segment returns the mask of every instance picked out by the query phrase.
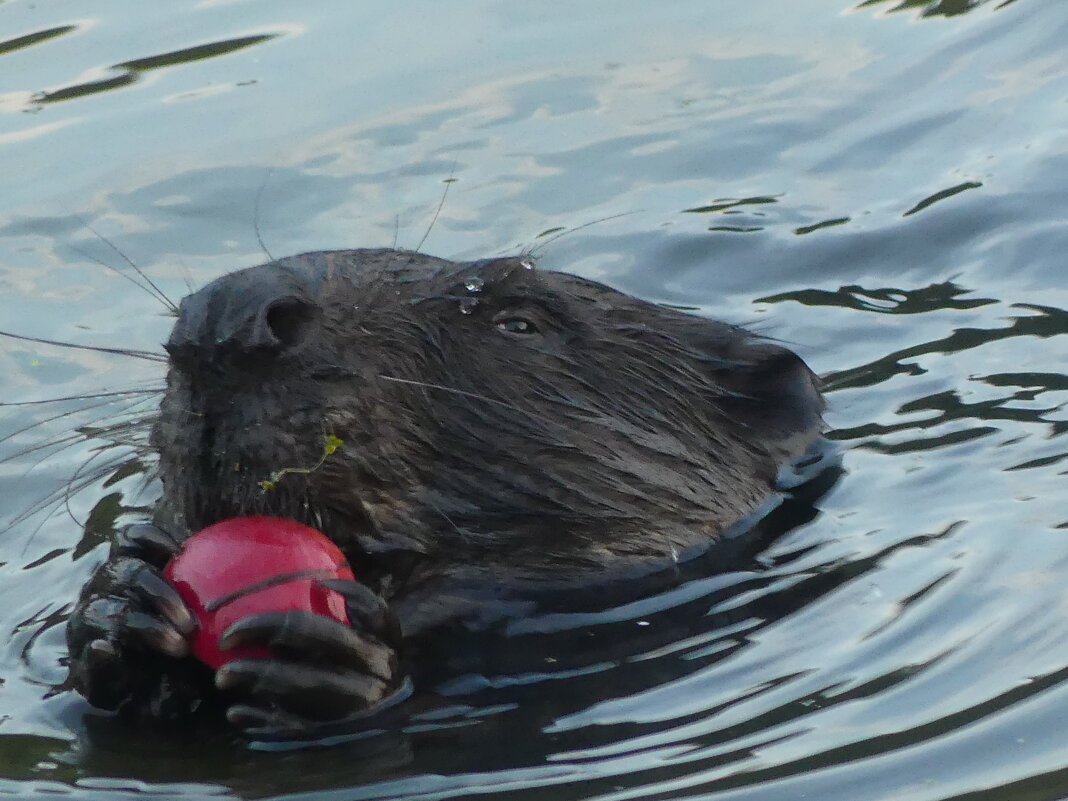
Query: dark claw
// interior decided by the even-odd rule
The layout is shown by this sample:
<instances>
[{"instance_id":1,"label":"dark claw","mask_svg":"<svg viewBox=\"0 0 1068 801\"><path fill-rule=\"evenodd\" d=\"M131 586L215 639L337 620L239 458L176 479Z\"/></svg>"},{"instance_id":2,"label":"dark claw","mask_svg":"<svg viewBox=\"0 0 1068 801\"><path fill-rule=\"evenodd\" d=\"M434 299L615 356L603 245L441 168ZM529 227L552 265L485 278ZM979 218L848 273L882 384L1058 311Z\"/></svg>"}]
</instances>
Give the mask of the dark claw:
<instances>
[{"instance_id":1,"label":"dark claw","mask_svg":"<svg viewBox=\"0 0 1068 801\"><path fill-rule=\"evenodd\" d=\"M172 627L156 618L143 612L128 612L126 616L125 625L126 630L136 638L140 643L148 648L175 658L183 658L189 654L189 642L185 637Z\"/></svg>"},{"instance_id":2,"label":"dark claw","mask_svg":"<svg viewBox=\"0 0 1068 801\"><path fill-rule=\"evenodd\" d=\"M315 726L316 722L300 716L286 713L276 709L268 709L248 704L238 704L229 708L226 713L226 718L231 725L250 733L264 733L285 731L296 732L303 731Z\"/></svg>"},{"instance_id":3,"label":"dark claw","mask_svg":"<svg viewBox=\"0 0 1068 801\"><path fill-rule=\"evenodd\" d=\"M351 732L353 726L371 716L376 716L401 703L412 695L412 684L406 678L394 691L372 706L354 711L339 718L334 718L328 721L314 719L279 709L269 703L258 705L252 702L236 704L227 709L226 717L231 724L251 735L301 737L308 733L317 734L332 732L336 733Z\"/></svg>"},{"instance_id":4,"label":"dark claw","mask_svg":"<svg viewBox=\"0 0 1068 801\"><path fill-rule=\"evenodd\" d=\"M336 591L344 596L348 613L353 627L371 632L384 641L396 646L400 643L401 635L399 624L384 600L364 584L353 580L339 579L329 579L318 582L323 586Z\"/></svg>"},{"instance_id":5,"label":"dark claw","mask_svg":"<svg viewBox=\"0 0 1068 801\"><path fill-rule=\"evenodd\" d=\"M386 697L389 688L385 682L365 674L316 667L273 659L242 659L228 663L216 672L215 684L221 690L228 690L278 703L286 712L318 721L336 720L354 712L370 707Z\"/></svg>"},{"instance_id":6,"label":"dark claw","mask_svg":"<svg viewBox=\"0 0 1068 801\"><path fill-rule=\"evenodd\" d=\"M128 525L116 535L111 551L112 557L130 556L145 561L158 568L162 568L182 546L171 535L154 525L149 523Z\"/></svg>"},{"instance_id":7,"label":"dark claw","mask_svg":"<svg viewBox=\"0 0 1068 801\"><path fill-rule=\"evenodd\" d=\"M120 559L114 567L116 579L130 589L142 600L161 615L182 635L189 635L197 628L197 622L174 587L144 562L134 559Z\"/></svg>"},{"instance_id":8,"label":"dark claw","mask_svg":"<svg viewBox=\"0 0 1068 801\"><path fill-rule=\"evenodd\" d=\"M371 637L365 637L340 623L324 616L304 611L258 613L244 618L231 625L219 639L220 648L227 649L243 645L265 645L279 653L300 661L311 659L343 669L348 668L367 672L387 682L396 673L396 660L394 651Z\"/></svg>"}]
</instances>

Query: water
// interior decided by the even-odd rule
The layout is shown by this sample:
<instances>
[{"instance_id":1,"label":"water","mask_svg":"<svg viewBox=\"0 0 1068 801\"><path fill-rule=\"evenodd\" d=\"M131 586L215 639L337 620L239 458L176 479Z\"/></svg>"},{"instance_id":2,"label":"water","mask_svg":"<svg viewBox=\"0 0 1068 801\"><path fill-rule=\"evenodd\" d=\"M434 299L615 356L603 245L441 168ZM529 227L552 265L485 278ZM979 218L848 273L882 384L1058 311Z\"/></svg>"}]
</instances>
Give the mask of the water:
<instances>
[{"instance_id":1,"label":"water","mask_svg":"<svg viewBox=\"0 0 1068 801\"><path fill-rule=\"evenodd\" d=\"M154 351L170 325L165 306L99 263L123 269L129 256L173 299L224 272L275 254L394 243L450 257L480 258L532 249L545 267L570 270L658 301L747 324L792 344L827 380L831 434L843 446L846 472L809 517L733 572L689 564L677 585L622 609L533 619L504 634L474 636L457 653L486 652L439 688L447 701L361 741L295 753L252 749L223 730L150 737L94 715L71 693L48 693L64 677L62 619L113 526L137 517L154 493L135 465L106 485L108 452L89 430L151 412L153 395L83 401L1 407L0 539L0 793L84 798L422 798L1013 799L1068 797L1068 622L1065 474L1068 205L1068 6L1057 0L709 1L662 4L439 3L113 2L0 3L0 328L27 336ZM0 398L23 402L162 385L158 363L9 340L0 344Z\"/></svg>"}]
</instances>

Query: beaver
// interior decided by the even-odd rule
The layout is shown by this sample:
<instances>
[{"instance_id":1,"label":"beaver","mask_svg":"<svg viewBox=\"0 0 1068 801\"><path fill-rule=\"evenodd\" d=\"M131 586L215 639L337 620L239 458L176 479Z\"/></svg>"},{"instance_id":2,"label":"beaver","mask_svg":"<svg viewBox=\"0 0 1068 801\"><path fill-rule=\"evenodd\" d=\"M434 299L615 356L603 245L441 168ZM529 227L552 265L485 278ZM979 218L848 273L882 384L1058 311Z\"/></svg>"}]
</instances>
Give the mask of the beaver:
<instances>
[{"instance_id":1,"label":"beaver","mask_svg":"<svg viewBox=\"0 0 1068 801\"><path fill-rule=\"evenodd\" d=\"M152 520L126 529L84 589L68 624L71 684L94 705L162 718L187 716L212 692L225 699L228 720L249 731L297 730L382 709L404 694L414 665L406 643L445 621L507 614L509 600L652 570L711 543L773 495L781 467L802 461L821 438L823 404L815 375L793 351L738 327L642 300L575 275L538 269L526 256L455 262L405 250L365 249L305 253L230 273L185 298L165 349L170 359L166 387L150 436L163 489ZM290 517L321 530L343 550L360 581L331 583L346 596L352 627L306 613L262 613L237 622L224 636L227 645L268 644L273 658L235 660L212 675L188 655L194 619L159 571L189 533L225 518L250 514Z\"/></svg>"}]
</instances>

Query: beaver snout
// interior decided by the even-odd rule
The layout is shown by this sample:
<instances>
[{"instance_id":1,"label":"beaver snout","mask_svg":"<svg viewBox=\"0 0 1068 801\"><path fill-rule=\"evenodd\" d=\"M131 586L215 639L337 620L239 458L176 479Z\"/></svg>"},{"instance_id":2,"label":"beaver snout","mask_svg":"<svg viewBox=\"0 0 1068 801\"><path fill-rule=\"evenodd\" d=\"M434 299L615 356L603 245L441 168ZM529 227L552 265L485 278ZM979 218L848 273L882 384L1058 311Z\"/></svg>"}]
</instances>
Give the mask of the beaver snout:
<instances>
[{"instance_id":1,"label":"beaver snout","mask_svg":"<svg viewBox=\"0 0 1068 801\"><path fill-rule=\"evenodd\" d=\"M174 366L180 369L192 369L198 364L217 364L222 357L228 360L250 358L258 362L281 356L299 349L313 331L320 313L319 307L301 284L299 275L291 271L280 271L271 264L225 276L186 298L181 304L179 318L165 347Z\"/></svg>"}]
</instances>

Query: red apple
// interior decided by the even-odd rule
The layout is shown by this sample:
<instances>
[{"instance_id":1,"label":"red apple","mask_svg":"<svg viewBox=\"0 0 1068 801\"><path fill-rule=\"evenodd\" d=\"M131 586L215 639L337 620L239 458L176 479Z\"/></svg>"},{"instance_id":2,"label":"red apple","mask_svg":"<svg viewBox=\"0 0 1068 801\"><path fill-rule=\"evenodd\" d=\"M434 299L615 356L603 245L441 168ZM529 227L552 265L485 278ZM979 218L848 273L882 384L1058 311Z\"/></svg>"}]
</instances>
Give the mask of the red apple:
<instances>
[{"instance_id":1,"label":"red apple","mask_svg":"<svg viewBox=\"0 0 1068 801\"><path fill-rule=\"evenodd\" d=\"M218 639L231 624L251 614L269 611L305 610L323 615L348 625L349 621L343 595L318 583L324 579L353 579L353 574L338 547L319 531L290 519L256 516L228 519L205 528L186 539L181 551L165 566L164 575L175 587L199 623L192 645L192 654L215 670L233 659L271 656L267 648L239 647L223 651L218 648Z\"/></svg>"}]
</instances>

